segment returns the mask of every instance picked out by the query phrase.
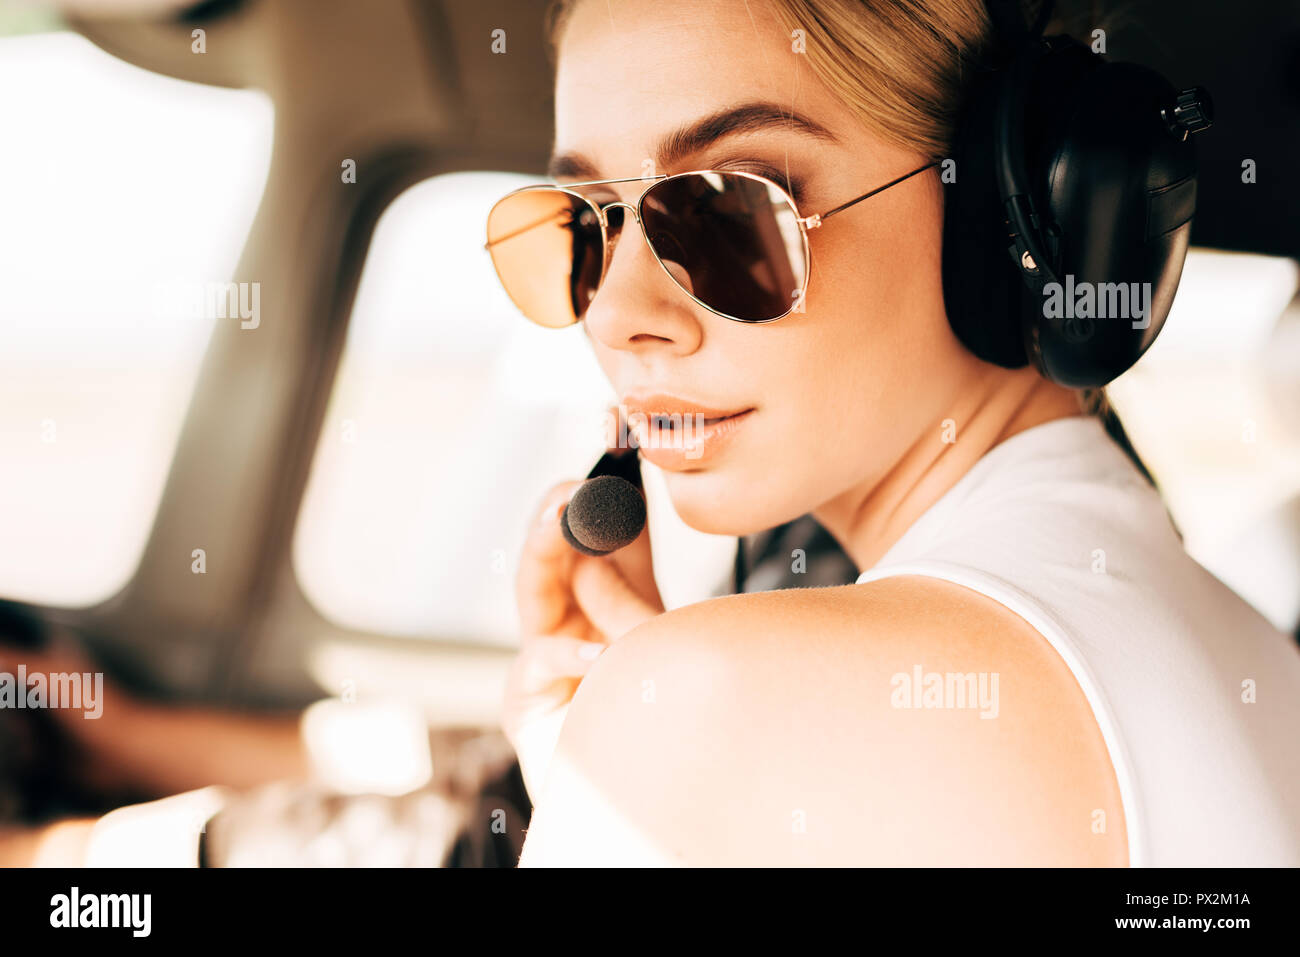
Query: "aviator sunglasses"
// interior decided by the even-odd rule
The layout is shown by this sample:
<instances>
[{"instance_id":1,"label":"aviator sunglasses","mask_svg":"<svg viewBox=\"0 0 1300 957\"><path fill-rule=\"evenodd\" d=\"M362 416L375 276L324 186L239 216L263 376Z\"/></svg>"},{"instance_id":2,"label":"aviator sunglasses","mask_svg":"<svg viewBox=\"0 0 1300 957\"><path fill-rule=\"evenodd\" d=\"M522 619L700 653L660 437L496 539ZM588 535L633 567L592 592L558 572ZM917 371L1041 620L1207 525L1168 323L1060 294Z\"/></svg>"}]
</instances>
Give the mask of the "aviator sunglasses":
<instances>
[{"instance_id":1,"label":"aviator sunglasses","mask_svg":"<svg viewBox=\"0 0 1300 957\"><path fill-rule=\"evenodd\" d=\"M656 260L677 286L699 305L724 318L751 323L771 322L801 309L808 283L810 255L808 235L833 215L939 164L936 160L825 212L802 218L790 193L773 181L749 172L706 170L559 185L549 184L526 186L506 194L494 204L487 217L487 249L506 293L525 316L542 327L561 328L580 322L602 282L629 209ZM574 191L579 188L652 180L634 204L618 201L603 203Z\"/></svg>"}]
</instances>

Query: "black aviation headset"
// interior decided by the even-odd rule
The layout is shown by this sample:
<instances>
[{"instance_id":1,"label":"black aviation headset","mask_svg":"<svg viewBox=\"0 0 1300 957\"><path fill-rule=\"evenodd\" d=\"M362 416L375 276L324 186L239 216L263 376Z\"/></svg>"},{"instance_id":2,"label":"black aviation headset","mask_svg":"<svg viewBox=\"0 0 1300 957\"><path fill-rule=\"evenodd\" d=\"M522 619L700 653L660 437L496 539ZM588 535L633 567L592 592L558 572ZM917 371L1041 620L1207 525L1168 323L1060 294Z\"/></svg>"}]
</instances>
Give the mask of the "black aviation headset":
<instances>
[{"instance_id":1,"label":"black aviation headset","mask_svg":"<svg viewBox=\"0 0 1300 957\"><path fill-rule=\"evenodd\" d=\"M1111 62L1069 36L1040 36L1052 7L1045 1L1032 27L1026 24L1016 0L989 0L990 14L1006 45L1002 63L976 78L957 123L950 165L954 178L946 187L943 241L943 288L947 315L958 339L979 358L1012 369L1031 362L1045 378L1071 388L1103 386L1132 366L1155 340L1171 308L1185 259L1196 201L1196 157L1189 135L1212 125L1212 101L1200 87L1179 92L1155 71L1134 64ZM1092 301L1076 300L1071 291L1088 291Z\"/></svg>"}]
</instances>

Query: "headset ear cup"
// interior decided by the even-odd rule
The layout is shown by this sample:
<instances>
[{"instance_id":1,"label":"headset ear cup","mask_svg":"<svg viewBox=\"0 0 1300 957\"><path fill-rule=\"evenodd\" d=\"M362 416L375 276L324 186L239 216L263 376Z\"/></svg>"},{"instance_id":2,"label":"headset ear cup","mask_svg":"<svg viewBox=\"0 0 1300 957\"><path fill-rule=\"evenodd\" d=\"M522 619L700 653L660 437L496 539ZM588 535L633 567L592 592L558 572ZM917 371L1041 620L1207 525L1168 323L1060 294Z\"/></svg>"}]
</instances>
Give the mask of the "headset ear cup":
<instances>
[{"instance_id":1,"label":"headset ear cup","mask_svg":"<svg viewBox=\"0 0 1300 957\"><path fill-rule=\"evenodd\" d=\"M1173 87L1155 72L1133 64L1105 63L1088 72L1071 93L1072 108L1042 163L1046 216L1060 232L1059 289L1048 290L1025 316L1026 349L1035 365L1051 380L1076 388L1102 386L1130 368L1154 342L1171 308L1187 252L1196 200L1196 162L1193 142L1170 133L1161 111L1178 96Z\"/></svg>"},{"instance_id":2,"label":"headset ear cup","mask_svg":"<svg viewBox=\"0 0 1300 957\"><path fill-rule=\"evenodd\" d=\"M957 123L948 168L941 167L941 180L944 184L944 214L942 248L942 268L945 309L952 331L968 350L985 361L1008 368L1021 368L1027 361L1019 320L1023 283L1006 250L1007 240L995 169L996 154L993 134L1001 74L988 71L973 84Z\"/></svg>"},{"instance_id":3,"label":"headset ear cup","mask_svg":"<svg viewBox=\"0 0 1300 957\"><path fill-rule=\"evenodd\" d=\"M1171 132L1166 114L1178 98L1172 86L1155 72L1132 64L1108 63L1071 38L1053 37L1025 50L1006 68L985 74L974 84L958 122L952 151L957 179L946 188L943 240L944 303L953 332L979 358L1012 369L1031 361L1046 379L1074 388L1102 386L1130 368L1153 342L1171 307L1187 249L1195 201L1196 173L1194 147L1180 132ZM1041 270L1035 276L1022 272L1022 252L1013 246L1011 221L1018 217L1024 226L1020 244L1041 251ZM1091 311L1075 307L1078 289L1091 294ZM1004 82L1007 75L1030 62L1017 83ZM1109 315L1099 313L1103 296Z\"/></svg>"}]
</instances>

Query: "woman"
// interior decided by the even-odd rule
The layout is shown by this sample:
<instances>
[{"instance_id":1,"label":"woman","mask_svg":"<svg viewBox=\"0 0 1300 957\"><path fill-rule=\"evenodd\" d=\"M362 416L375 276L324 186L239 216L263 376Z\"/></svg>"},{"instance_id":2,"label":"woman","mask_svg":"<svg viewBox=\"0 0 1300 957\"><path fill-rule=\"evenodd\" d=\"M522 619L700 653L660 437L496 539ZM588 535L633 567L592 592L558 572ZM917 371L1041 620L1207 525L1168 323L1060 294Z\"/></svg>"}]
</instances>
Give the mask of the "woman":
<instances>
[{"instance_id":1,"label":"woman","mask_svg":"<svg viewBox=\"0 0 1300 957\"><path fill-rule=\"evenodd\" d=\"M684 415L699 428L640 428L641 454L663 469L675 510L702 532L744 536L812 512L864 572L856 586L734 595L664 612L654 584L648 536L606 559L576 555L556 523L575 482L552 489L529 536L517 586L525 639L508 690L504 723L536 805L521 864L1219 865L1300 863L1300 762L1291 741L1300 725L1300 658L1287 640L1186 555L1155 491L1081 403L1084 397L1025 368L995 367L964 350L948 324L940 280L944 190L936 163L949 144L966 73L990 41L988 16L978 0L727 0L718 3L577 1L561 4L556 15L556 182L624 181L582 189L622 222L605 273L578 311L593 350L629 414ZM888 186L809 231L808 291L779 322L736 322L701 303L683 270L657 261L629 211L648 185L632 178L694 169L757 173L789 190L803 218Z\"/></svg>"}]
</instances>

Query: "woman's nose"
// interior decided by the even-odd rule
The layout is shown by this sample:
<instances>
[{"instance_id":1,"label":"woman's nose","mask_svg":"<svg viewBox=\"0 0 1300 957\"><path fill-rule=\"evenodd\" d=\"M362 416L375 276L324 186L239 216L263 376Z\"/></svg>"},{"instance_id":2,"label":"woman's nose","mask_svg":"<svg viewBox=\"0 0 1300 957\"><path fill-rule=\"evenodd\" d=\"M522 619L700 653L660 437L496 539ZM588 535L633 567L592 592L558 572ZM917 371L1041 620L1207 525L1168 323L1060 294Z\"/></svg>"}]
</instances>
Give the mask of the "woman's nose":
<instances>
[{"instance_id":1,"label":"woman's nose","mask_svg":"<svg viewBox=\"0 0 1300 957\"><path fill-rule=\"evenodd\" d=\"M675 354L687 355L699 348L702 340L702 328L695 303L676 284L653 254L637 220L635 208L628 204L616 203L606 210L612 252L604 279L587 309L583 320L590 336L604 346L627 351L667 349ZM670 262L668 268L681 269Z\"/></svg>"}]
</instances>

